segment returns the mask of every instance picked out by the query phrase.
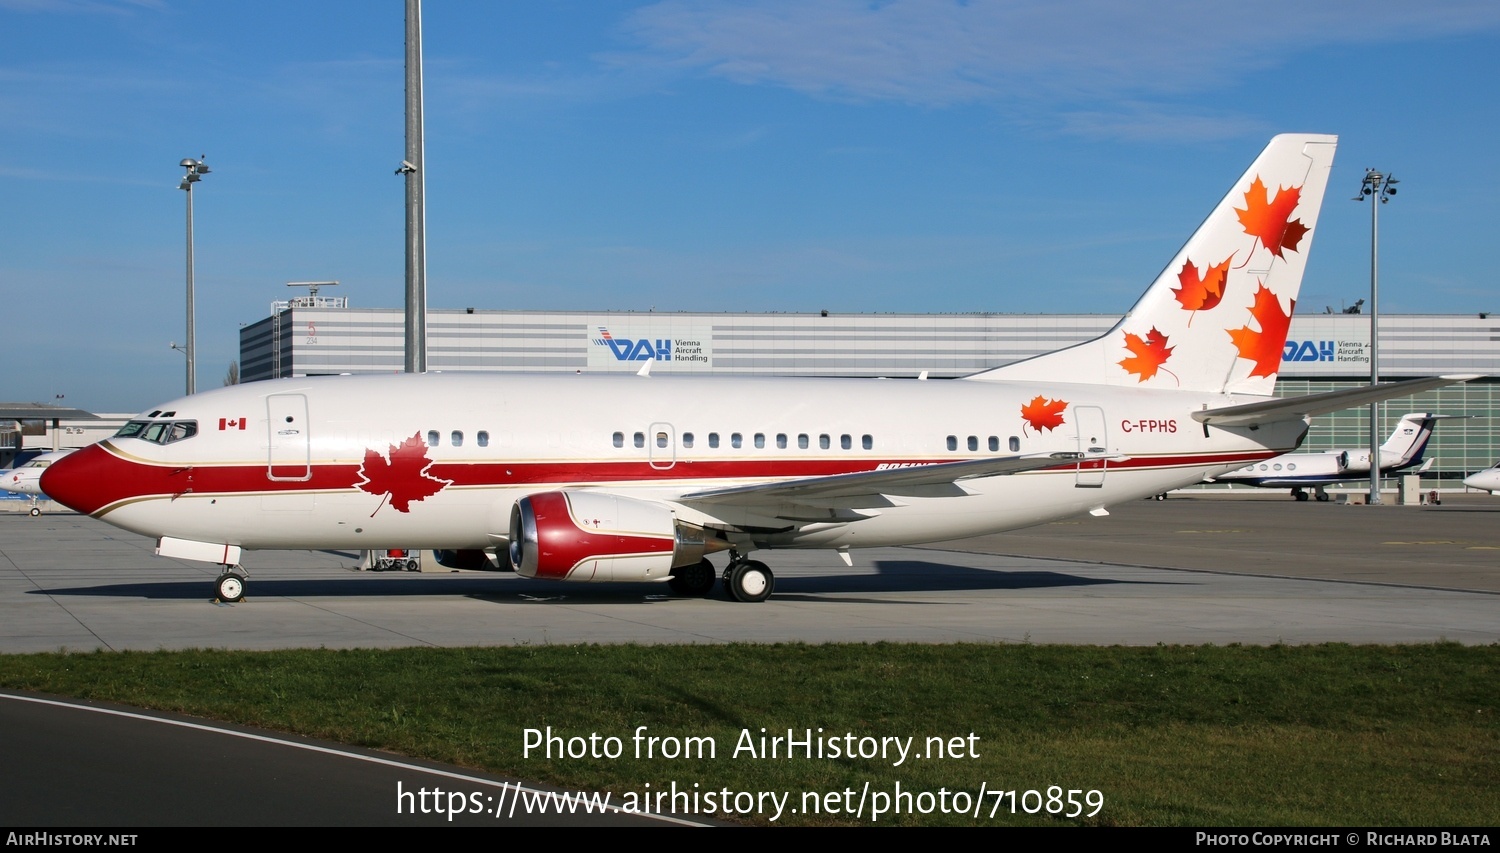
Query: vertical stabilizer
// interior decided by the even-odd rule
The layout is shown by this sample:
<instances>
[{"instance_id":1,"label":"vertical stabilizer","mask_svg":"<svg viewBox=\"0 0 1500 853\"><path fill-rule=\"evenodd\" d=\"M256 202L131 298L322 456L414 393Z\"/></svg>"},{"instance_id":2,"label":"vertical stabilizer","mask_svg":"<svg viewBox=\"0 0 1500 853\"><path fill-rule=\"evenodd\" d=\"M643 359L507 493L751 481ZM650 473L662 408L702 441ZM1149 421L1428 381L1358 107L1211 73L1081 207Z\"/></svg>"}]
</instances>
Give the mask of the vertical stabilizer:
<instances>
[{"instance_id":1,"label":"vertical stabilizer","mask_svg":"<svg viewBox=\"0 0 1500 853\"><path fill-rule=\"evenodd\" d=\"M1089 342L967 377L974 380L1075 382L1138 387L1271 395L1338 140L1334 135L1277 135L1114 329Z\"/></svg>"},{"instance_id":2,"label":"vertical stabilizer","mask_svg":"<svg viewBox=\"0 0 1500 853\"><path fill-rule=\"evenodd\" d=\"M1402 417L1390 436L1380 449L1380 463L1383 468L1388 466L1405 467L1421 463L1438 421L1462 416L1421 413L1410 413Z\"/></svg>"}]
</instances>

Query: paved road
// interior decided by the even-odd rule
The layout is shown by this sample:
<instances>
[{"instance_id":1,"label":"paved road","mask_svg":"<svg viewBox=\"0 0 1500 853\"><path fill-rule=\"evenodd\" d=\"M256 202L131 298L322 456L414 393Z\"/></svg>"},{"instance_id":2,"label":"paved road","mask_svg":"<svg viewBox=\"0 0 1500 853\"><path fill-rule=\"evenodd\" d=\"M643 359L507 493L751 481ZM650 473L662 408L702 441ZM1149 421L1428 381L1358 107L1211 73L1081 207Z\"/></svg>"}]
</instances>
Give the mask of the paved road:
<instances>
[{"instance_id":1,"label":"paved road","mask_svg":"<svg viewBox=\"0 0 1500 853\"><path fill-rule=\"evenodd\" d=\"M1035 642L1119 644L1500 641L1500 499L1474 497L1431 508L1361 507L1271 499L1181 499L1124 504L1106 518L1082 518L1013 533L933 546L860 551L850 571L831 552L761 552L777 574L776 595L763 605L674 598L661 586L561 584L488 573L376 574L352 570L355 555L317 552L249 553L249 598L236 606L210 604L213 567L154 557L151 541L74 514L0 515L0 652L109 649L441 646L573 642L693 643L802 641Z\"/></svg>"}]
</instances>

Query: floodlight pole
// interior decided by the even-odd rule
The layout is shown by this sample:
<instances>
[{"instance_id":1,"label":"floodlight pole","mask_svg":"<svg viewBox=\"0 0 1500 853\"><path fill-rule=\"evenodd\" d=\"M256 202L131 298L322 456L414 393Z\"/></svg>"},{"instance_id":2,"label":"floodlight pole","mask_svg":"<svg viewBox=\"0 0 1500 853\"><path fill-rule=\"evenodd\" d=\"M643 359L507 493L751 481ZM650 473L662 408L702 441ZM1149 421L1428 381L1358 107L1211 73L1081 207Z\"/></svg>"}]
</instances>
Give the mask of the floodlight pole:
<instances>
[{"instance_id":1,"label":"floodlight pole","mask_svg":"<svg viewBox=\"0 0 1500 853\"><path fill-rule=\"evenodd\" d=\"M406 158L396 172L405 176L406 224L405 364L405 373L424 373L427 368L425 265L425 192L422 99L421 0L406 0L405 58L406 70Z\"/></svg>"},{"instance_id":2,"label":"floodlight pole","mask_svg":"<svg viewBox=\"0 0 1500 853\"><path fill-rule=\"evenodd\" d=\"M187 170L178 188L186 192L186 340L182 349L186 357L186 394L193 395L196 389L195 364L195 297L194 274L194 220L192 186L201 180L201 176L211 171L201 157L197 160L183 158L179 165Z\"/></svg>"},{"instance_id":3,"label":"floodlight pole","mask_svg":"<svg viewBox=\"0 0 1500 853\"><path fill-rule=\"evenodd\" d=\"M1369 167L1363 177L1360 194L1353 200L1362 201L1370 197L1371 203L1370 306L1370 347L1369 351L1372 385L1379 383L1378 354L1378 210L1397 192L1393 185L1400 182L1392 176ZM1381 504L1380 489L1380 448L1379 403L1371 403L1369 413L1370 478L1369 505Z\"/></svg>"}]
</instances>

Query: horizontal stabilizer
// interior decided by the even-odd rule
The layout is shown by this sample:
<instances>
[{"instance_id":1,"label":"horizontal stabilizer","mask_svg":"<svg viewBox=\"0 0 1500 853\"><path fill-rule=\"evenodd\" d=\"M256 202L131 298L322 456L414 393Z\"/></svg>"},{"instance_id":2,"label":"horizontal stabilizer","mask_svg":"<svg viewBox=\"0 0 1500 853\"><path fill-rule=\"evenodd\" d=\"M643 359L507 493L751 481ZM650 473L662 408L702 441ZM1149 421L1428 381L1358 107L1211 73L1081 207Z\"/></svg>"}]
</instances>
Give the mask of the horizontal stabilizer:
<instances>
[{"instance_id":1,"label":"horizontal stabilizer","mask_svg":"<svg viewBox=\"0 0 1500 853\"><path fill-rule=\"evenodd\" d=\"M1297 420L1347 409L1362 405L1403 397L1440 387L1469 381L1478 378L1478 374L1466 374L1400 381L1311 395L1273 400L1194 412L1191 417L1204 424L1225 427L1246 427Z\"/></svg>"}]
</instances>

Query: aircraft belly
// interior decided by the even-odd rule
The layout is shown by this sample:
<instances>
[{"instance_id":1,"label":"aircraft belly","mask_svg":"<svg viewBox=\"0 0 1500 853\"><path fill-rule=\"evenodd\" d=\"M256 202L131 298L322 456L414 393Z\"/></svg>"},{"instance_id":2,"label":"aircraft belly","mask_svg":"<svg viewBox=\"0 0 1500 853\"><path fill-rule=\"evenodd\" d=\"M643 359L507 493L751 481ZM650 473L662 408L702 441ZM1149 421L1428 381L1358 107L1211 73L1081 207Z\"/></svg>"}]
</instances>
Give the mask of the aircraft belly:
<instances>
[{"instance_id":1,"label":"aircraft belly","mask_svg":"<svg viewBox=\"0 0 1500 853\"><path fill-rule=\"evenodd\" d=\"M261 495L190 495L144 499L116 507L105 516L109 522L142 535L231 544L254 550L426 548L459 549L482 549L492 544L487 537L492 496L481 496L473 500L452 500L426 507L414 503L408 513L397 513L388 503L371 512L374 501L364 493L306 493L270 502ZM288 510L279 507L288 503L300 509Z\"/></svg>"}]
</instances>

